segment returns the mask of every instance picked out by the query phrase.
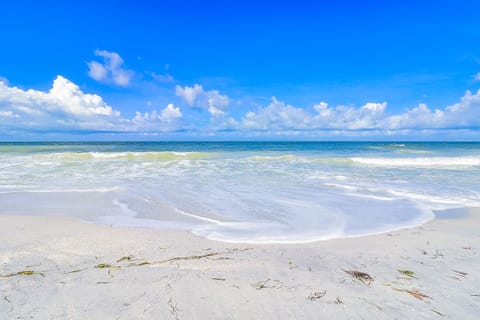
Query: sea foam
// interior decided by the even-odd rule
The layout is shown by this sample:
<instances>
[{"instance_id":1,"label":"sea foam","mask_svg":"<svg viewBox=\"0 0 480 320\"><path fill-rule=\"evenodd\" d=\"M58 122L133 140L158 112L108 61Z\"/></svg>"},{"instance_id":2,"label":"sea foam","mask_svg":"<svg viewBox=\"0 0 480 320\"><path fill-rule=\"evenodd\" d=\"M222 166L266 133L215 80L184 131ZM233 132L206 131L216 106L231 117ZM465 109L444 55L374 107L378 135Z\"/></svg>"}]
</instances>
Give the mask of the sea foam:
<instances>
[{"instance_id":1,"label":"sea foam","mask_svg":"<svg viewBox=\"0 0 480 320\"><path fill-rule=\"evenodd\" d=\"M228 242L277 243L303 242L384 232L418 225L432 218L435 210L480 205L480 144L341 143L159 143L25 144L0 146L0 213L19 214L43 214L73 216L88 221L120 226L167 228L189 230L200 236ZM430 156L424 157L414 153L406 155L398 150L421 150Z\"/></svg>"}]
</instances>

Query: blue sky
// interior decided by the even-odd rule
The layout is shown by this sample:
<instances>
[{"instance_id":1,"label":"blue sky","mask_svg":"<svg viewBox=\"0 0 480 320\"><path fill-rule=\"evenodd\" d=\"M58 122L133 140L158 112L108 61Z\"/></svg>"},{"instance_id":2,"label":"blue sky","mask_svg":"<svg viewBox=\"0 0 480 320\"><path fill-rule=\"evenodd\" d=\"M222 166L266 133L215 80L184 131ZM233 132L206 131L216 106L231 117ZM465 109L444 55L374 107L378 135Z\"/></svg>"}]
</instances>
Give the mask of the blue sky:
<instances>
[{"instance_id":1,"label":"blue sky","mask_svg":"<svg viewBox=\"0 0 480 320\"><path fill-rule=\"evenodd\" d=\"M395 4L384 1L334 1L326 3L298 0L287 3L275 1L243 1L239 2L207 1L185 2L83 1L79 3L19 1L3 4L0 13L0 140L173 140L222 139L328 140L335 139L362 140L480 140L480 25L478 17L480 1L405 1Z\"/></svg>"}]
</instances>

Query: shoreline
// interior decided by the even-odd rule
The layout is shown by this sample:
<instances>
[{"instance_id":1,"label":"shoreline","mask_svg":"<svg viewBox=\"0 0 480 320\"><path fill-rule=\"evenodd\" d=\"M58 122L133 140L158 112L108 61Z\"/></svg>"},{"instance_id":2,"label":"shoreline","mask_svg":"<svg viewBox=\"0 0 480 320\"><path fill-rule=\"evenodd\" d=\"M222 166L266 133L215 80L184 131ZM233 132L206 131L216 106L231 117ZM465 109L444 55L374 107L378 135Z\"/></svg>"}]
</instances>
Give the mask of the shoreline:
<instances>
[{"instance_id":1,"label":"shoreline","mask_svg":"<svg viewBox=\"0 0 480 320\"><path fill-rule=\"evenodd\" d=\"M36 216L18 216L0 215L0 300L0 314L7 318L62 319L120 319L143 318L192 319L299 318L303 319L420 318L473 319L480 310L480 279L477 273L480 268L480 208L456 212L431 220L420 226L379 234L298 244L246 244L221 242L198 237L187 231L179 231L112 227L83 222L73 218Z\"/></svg>"}]
</instances>

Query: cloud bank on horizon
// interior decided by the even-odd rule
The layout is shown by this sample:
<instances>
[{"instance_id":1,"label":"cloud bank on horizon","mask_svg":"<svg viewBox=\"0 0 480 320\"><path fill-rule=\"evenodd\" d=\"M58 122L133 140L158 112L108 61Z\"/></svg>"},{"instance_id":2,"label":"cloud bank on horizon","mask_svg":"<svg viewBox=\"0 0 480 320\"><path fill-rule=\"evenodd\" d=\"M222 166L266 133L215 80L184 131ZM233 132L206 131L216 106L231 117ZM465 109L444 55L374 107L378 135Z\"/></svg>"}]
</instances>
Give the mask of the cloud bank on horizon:
<instances>
[{"instance_id":1,"label":"cloud bank on horizon","mask_svg":"<svg viewBox=\"0 0 480 320\"><path fill-rule=\"evenodd\" d=\"M438 134L448 132L453 138L459 133L464 137L480 138L480 90L473 92L467 91L455 104L433 109L422 103L398 113L388 111L388 101L372 101L359 106L335 105L322 101L307 107L294 106L272 96L270 103L242 106L242 99L234 99L218 90L205 90L201 84L185 85L176 84L167 98L173 100L162 108L143 111L136 110L133 114L125 114L109 104L98 94L86 93L76 84L59 74L48 91L24 89L9 85L6 79L0 77L0 135L10 137L34 134L41 139L41 134L56 133L61 139L62 133L75 134L108 134L113 137L152 135L159 137L178 134L185 139L199 137L252 138L289 138L382 137L431 138ZM89 77L101 83L121 87L131 86L136 71L123 68L124 61L118 53L95 49L95 56L103 58L103 62L91 61L87 63ZM175 82L170 75L168 83ZM201 117L208 121L195 121Z\"/></svg>"}]
</instances>

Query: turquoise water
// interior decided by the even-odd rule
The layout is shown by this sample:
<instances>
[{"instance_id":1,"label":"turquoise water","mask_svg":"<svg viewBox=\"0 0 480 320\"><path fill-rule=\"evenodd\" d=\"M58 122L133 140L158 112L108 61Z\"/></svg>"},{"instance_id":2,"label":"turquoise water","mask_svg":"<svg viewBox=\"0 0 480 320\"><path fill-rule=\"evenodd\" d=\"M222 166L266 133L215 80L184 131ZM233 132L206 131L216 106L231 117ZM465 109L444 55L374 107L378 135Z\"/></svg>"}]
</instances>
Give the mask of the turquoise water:
<instances>
[{"instance_id":1,"label":"turquoise water","mask_svg":"<svg viewBox=\"0 0 480 320\"><path fill-rule=\"evenodd\" d=\"M127 142L123 143L0 143L0 213L73 216L87 221L122 226L188 230L203 237L231 242L304 242L377 233L418 225L433 218L436 210L480 205L480 143L279 142Z\"/></svg>"}]
</instances>

